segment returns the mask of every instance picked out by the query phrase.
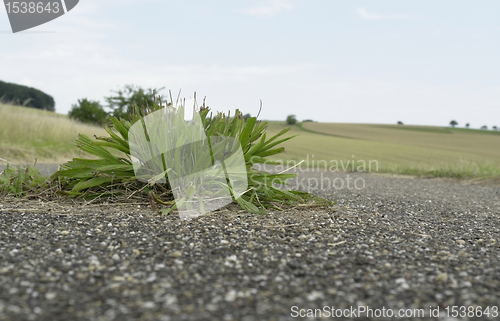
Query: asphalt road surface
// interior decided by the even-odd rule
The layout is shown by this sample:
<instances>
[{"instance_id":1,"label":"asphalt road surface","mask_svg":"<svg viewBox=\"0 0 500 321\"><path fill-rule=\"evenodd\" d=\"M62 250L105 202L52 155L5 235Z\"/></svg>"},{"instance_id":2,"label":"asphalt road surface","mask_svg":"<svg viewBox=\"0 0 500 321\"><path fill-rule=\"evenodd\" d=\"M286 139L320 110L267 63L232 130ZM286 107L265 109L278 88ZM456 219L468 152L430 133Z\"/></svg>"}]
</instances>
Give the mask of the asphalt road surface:
<instances>
[{"instance_id":1,"label":"asphalt road surface","mask_svg":"<svg viewBox=\"0 0 500 321\"><path fill-rule=\"evenodd\" d=\"M87 204L38 200L22 200L0 197L0 320L301 320L330 319L332 314L338 319L365 320L499 320L500 290L500 189L499 185L477 185L439 179L423 179L364 174L344 174L313 172L301 174L291 185L337 201L333 208L299 206L281 211L274 210L263 216L246 213L234 206L188 221L181 221L175 215L161 216L151 212L145 204Z\"/></svg>"}]
</instances>

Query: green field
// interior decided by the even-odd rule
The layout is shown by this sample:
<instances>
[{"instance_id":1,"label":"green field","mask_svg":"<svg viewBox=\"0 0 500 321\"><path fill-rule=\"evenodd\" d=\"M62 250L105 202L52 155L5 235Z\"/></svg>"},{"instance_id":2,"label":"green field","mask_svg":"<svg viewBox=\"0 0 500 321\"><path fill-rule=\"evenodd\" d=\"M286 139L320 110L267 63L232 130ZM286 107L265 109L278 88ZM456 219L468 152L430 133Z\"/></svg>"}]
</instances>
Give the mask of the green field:
<instances>
[{"instance_id":1,"label":"green field","mask_svg":"<svg viewBox=\"0 0 500 321\"><path fill-rule=\"evenodd\" d=\"M364 171L425 176L436 176L466 178L500 178L500 132L442 127L360 124L326 123L316 123L310 122L292 126L289 135L299 135L293 139L283 144L287 152L280 155L279 160L288 161L292 164L305 160L304 166L325 168L341 171ZM83 124L70 120L67 116L29 108L4 105L0 105L0 157L16 163L31 163L35 161L49 163L63 163L79 155L79 150L73 144L79 132L91 137L94 135L107 136L103 128ZM282 122L270 121L268 129L268 137L290 126Z\"/></svg>"},{"instance_id":2,"label":"green field","mask_svg":"<svg viewBox=\"0 0 500 321\"><path fill-rule=\"evenodd\" d=\"M423 126L325 123L316 123L310 122L292 126L290 133L298 136L285 144L286 152L280 159L297 161L306 160L309 167L327 167L333 170L365 171L426 176L436 176L466 178L500 178L500 132ZM275 133L290 126L282 122L271 122L269 128L270 133Z\"/></svg>"}]
</instances>

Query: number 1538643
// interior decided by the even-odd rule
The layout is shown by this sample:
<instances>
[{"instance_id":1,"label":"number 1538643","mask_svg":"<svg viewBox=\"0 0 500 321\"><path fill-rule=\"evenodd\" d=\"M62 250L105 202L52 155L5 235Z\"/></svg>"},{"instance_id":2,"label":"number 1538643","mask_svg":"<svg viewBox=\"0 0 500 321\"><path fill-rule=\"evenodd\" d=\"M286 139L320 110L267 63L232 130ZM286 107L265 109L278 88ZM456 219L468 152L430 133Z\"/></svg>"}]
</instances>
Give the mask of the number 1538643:
<instances>
[{"instance_id":1,"label":"number 1538643","mask_svg":"<svg viewBox=\"0 0 500 321\"><path fill-rule=\"evenodd\" d=\"M19 2L17 1L11 1L5 3L6 8L8 13L50 13L55 13L55 14L59 13L61 9L60 6L60 2L51 2L45 3L32 1L34 2L24 1Z\"/></svg>"}]
</instances>

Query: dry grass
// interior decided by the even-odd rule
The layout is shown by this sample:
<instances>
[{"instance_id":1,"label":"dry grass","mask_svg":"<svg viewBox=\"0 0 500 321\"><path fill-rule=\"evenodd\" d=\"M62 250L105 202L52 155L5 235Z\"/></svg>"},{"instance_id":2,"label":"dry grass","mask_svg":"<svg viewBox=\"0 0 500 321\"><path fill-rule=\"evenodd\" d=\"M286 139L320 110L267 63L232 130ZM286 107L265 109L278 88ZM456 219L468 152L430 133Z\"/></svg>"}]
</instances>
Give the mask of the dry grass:
<instances>
[{"instance_id":1,"label":"dry grass","mask_svg":"<svg viewBox=\"0 0 500 321\"><path fill-rule=\"evenodd\" d=\"M30 108L0 104L0 157L16 163L33 163L36 158L38 162L53 163L62 163L71 159L79 154L79 150L73 144L77 137L78 132L89 136L98 135L105 135L104 128L84 124L71 120L65 115Z\"/></svg>"}]
</instances>

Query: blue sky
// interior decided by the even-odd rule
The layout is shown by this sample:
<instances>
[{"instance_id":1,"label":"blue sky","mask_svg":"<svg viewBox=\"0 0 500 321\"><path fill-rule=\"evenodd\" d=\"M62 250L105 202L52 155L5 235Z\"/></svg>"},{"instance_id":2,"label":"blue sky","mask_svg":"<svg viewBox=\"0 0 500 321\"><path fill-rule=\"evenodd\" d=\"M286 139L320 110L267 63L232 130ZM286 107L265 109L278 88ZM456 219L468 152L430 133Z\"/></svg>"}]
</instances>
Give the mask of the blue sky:
<instances>
[{"instance_id":1,"label":"blue sky","mask_svg":"<svg viewBox=\"0 0 500 321\"><path fill-rule=\"evenodd\" d=\"M259 100L263 101L262 119L283 120L290 114L295 114L299 120L310 119L324 122L395 123L400 120L407 124L446 125L454 118L461 126L468 122L473 127L500 125L500 1L394 1L273 0L221 1L137 0L82 0L73 10L56 20L21 33L12 34L5 9L0 9L0 80L36 87L54 96L58 113L66 113L80 97L103 101L103 97L127 84L170 89L175 92L182 88L183 97L190 98L196 90L198 98L206 96L208 105L216 110L224 111L237 109L256 115L259 108Z\"/></svg>"}]
</instances>

